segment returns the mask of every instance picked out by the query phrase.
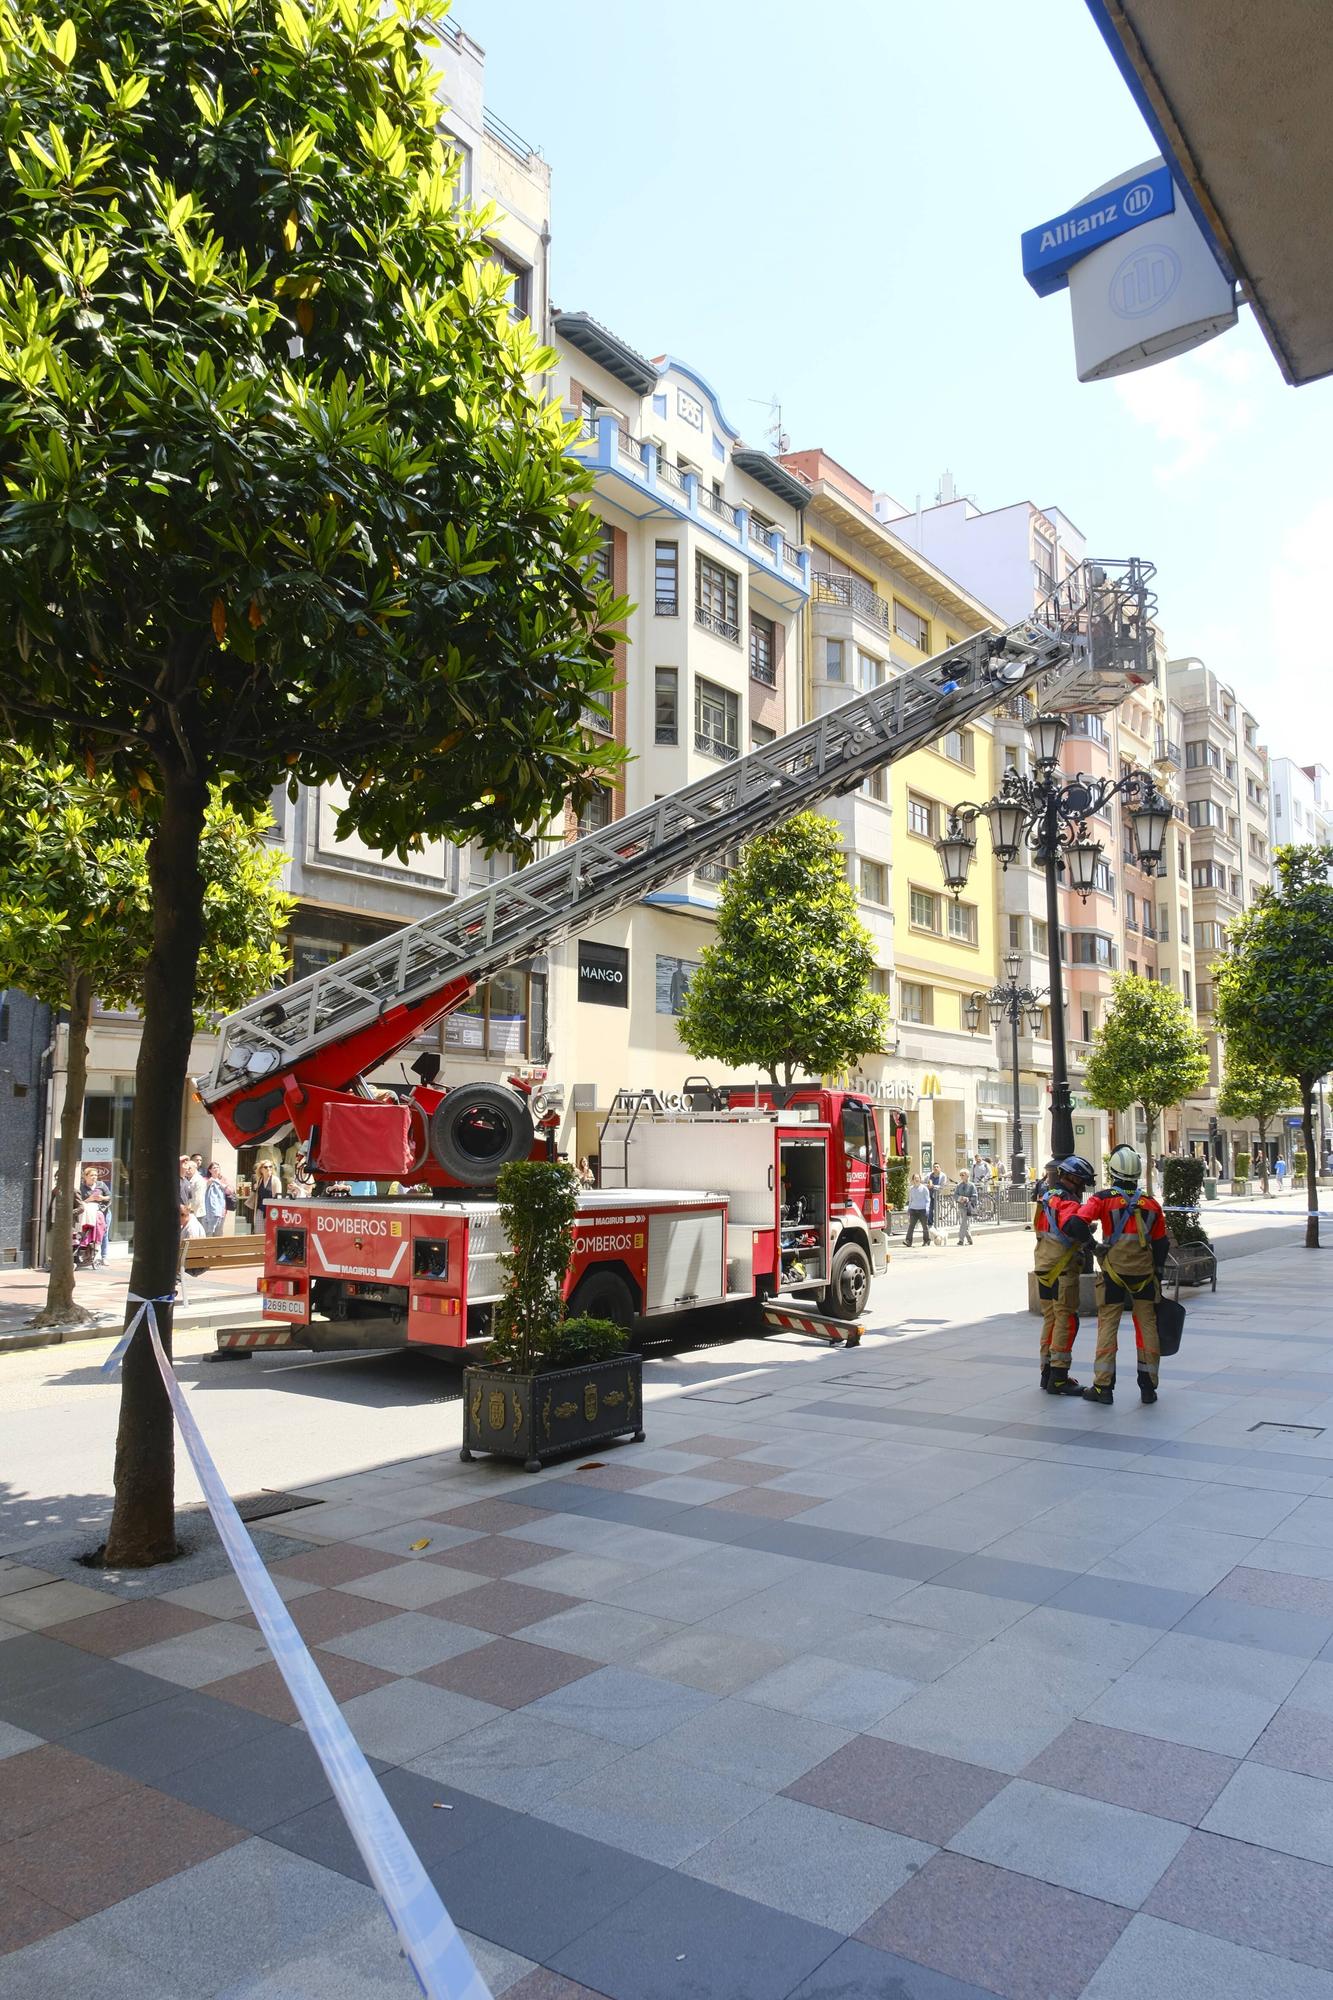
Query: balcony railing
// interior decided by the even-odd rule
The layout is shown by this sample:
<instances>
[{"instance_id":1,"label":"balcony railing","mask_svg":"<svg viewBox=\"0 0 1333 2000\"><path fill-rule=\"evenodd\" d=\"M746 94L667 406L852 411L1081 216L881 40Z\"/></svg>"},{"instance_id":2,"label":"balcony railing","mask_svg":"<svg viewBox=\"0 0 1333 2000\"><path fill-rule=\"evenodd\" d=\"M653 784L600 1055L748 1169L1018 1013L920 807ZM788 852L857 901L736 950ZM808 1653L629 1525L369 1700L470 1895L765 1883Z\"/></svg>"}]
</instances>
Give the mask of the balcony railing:
<instances>
[{"instance_id":1,"label":"balcony railing","mask_svg":"<svg viewBox=\"0 0 1333 2000\"><path fill-rule=\"evenodd\" d=\"M581 709L580 719L582 726L600 734L609 736L613 734L613 723L609 707L604 709L585 703Z\"/></svg>"},{"instance_id":2,"label":"balcony railing","mask_svg":"<svg viewBox=\"0 0 1333 2000\"><path fill-rule=\"evenodd\" d=\"M738 625L715 614L702 605L697 605L695 611L695 623L732 643L740 643L740 629Z\"/></svg>"},{"instance_id":3,"label":"balcony railing","mask_svg":"<svg viewBox=\"0 0 1333 2000\"><path fill-rule=\"evenodd\" d=\"M1025 723L1033 718L1037 712L1037 705L1031 697L1025 694L1019 694L1009 697L1006 712L1009 718Z\"/></svg>"},{"instance_id":4,"label":"balcony railing","mask_svg":"<svg viewBox=\"0 0 1333 2000\"><path fill-rule=\"evenodd\" d=\"M770 538L774 530L752 517L749 524L749 539L756 545L766 550L771 550Z\"/></svg>"},{"instance_id":5,"label":"balcony railing","mask_svg":"<svg viewBox=\"0 0 1333 2000\"><path fill-rule=\"evenodd\" d=\"M777 684L776 664L770 653L767 657L757 655L752 648L749 663L749 675L751 679L767 687L775 688Z\"/></svg>"},{"instance_id":6,"label":"balcony railing","mask_svg":"<svg viewBox=\"0 0 1333 2000\"><path fill-rule=\"evenodd\" d=\"M890 606L866 584L855 578L816 572L811 578L816 601L835 603L844 607L886 632L890 629ZM789 546L784 541L784 555L788 554Z\"/></svg>"},{"instance_id":7,"label":"balcony railing","mask_svg":"<svg viewBox=\"0 0 1333 2000\"><path fill-rule=\"evenodd\" d=\"M698 498L700 506L732 526L736 525L736 511L733 506L708 488L700 486L698 490Z\"/></svg>"},{"instance_id":8,"label":"balcony railing","mask_svg":"<svg viewBox=\"0 0 1333 2000\"><path fill-rule=\"evenodd\" d=\"M801 550L784 538L782 542L782 554L784 562L789 566L799 570L801 566Z\"/></svg>"},{"instance_id":9,"label":"balcony railing","mask_svg":"<svg viewBox=\"0 0 1333 2000\"><path fill-rule=\"evenodd\" d=\"M698 880L715 885L723 883L730 872L730 866L725 860L704 861L697 865L694 872Z\"/></svg>"},{"instance_id":10,"label":"balcony railing","mask_svg":"<svg viewBox=\"0 0 1333 2000\"><path fill-rule=\"evenodd\" d=\"M659 457L658 466L658 477L661 482L683 494L687 491L685 475L674 465L664 458Z\"/></svg>"},{"instance_id":11,"label":"balcony railing","mask_svg":"<svg viewBox=\"0 0 1333 2000\"><path fill-rule=\"evenodd\" d=\"M618 446L620 453L637 463L643 463L645 459L645 449L643 444L622 427L618 432Z\"/></svg>"},{"instance_id":12,"label":"balcony railing","mask_svg":"<svg viewBox=\"0 0 1333 2000\"><path fill-rule=\"evenodd\" d=\"M734 761L739 755L739 747L709 732L695 730L695 748L697 753L719 761Z\"/></svg>"},{"instance_id":13,"label":"balcony railing","mask_svg":"<svg viewBox=\"0 0 1333 2000\"><path fill-rule=\"evenodd\" d=\"M678 598L675 594L669 595L659 594L655 598L655 615L660 616L678 616L679 606Z\"/></svg>"}]
</instances>

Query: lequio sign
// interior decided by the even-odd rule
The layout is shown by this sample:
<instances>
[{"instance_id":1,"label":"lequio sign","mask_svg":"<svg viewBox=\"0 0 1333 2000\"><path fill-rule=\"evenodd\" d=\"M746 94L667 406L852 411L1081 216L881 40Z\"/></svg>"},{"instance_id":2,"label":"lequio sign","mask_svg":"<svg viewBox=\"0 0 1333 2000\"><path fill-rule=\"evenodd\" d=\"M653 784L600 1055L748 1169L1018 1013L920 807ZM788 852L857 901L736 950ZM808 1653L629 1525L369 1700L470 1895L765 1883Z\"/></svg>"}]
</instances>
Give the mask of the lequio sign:
<instances>
[{"instance_id":1,"label":"lequio sign","mask_svg":"<svg viewBox=\"0 0 1333 2000\"><path fill-rule=\"evenodd\" d=\"M578 998L580 1002L620 1007L628 1007L628 948L581 941L578 956Z\"/></svg>"}]
</instances>

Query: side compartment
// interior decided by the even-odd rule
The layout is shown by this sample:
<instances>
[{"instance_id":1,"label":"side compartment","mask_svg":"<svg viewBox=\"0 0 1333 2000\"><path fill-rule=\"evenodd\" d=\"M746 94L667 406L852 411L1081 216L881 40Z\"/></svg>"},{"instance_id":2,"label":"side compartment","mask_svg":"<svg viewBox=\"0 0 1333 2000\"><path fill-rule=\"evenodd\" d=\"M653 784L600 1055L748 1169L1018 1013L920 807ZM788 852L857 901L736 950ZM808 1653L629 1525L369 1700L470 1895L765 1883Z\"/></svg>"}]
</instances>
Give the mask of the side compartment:
<instances>
[{"instance_id":1,"label":"side compartment","mask_svg":"<svg viewBox=\"0 0 1333 2000\"><path fill-rule=\"evenodd\" d=\"M412 1217L411 1240L412 1264L409 1285L407 1328L407 1342L462 1348L466 1341L469 1263L469 1218L460 1215L443 1213L438 1215L417 1215Z\"/></svg>"}]
</instances>

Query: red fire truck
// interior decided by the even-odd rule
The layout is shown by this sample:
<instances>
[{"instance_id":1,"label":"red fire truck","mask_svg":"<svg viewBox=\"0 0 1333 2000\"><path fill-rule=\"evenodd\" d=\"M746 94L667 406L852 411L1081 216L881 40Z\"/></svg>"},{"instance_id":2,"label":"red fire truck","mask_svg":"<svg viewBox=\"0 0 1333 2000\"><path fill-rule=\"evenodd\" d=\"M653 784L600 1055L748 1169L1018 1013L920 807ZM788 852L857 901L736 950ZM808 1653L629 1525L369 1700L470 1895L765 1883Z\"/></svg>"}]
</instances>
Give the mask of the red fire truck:
<instances>
[{"instance_id":1,"label":"red fire truck","mask_svg":"<svg viewBox=\"0 0 1333 2000\"><path fill-rule=\"evenodd\" d=\"M1031 687L1046 710L1106 711L1150 673L1151 565L1133 561L1081 564L1032 618L1002 634L982 633L645 808L593 831L385 940L249 1004L222 1024L218 1057L199 1094L236 1145L263 1142L293 1129L307 1149L318 1192L267 1206L263 1309L273 1344L382 1346L396 1341L455 1351L483 1331L498 1290L502 1237L493 1186L506 1161L551 1155L558 1118L534 1077L439 1088L437 1056L418 1056L413 1088L372 1090L366 1077L506 966L563 941L807 806L856 789L871 772ZM879 1127L869 1100L812 1083L783 1090L693 1080L681 1109L643 1092L620 1093L603 1133L601 1187L581 1195L568 1295L575 1308L629 1324L679 1312L758 1308L770 1297L794 1298L837 1319L854 1321L887 1254ZM413 1188L412 1195L352 1200L335 1189L349 1180Z\"/></svg>"}]
</instances>

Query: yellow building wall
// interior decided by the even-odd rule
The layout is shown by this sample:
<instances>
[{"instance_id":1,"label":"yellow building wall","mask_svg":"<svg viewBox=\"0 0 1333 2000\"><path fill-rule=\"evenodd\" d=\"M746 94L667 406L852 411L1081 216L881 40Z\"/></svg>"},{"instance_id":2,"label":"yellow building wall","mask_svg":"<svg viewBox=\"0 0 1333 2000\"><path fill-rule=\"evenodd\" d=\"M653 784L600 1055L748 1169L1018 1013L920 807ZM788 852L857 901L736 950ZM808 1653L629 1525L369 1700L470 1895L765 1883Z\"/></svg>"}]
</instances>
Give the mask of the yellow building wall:
<instances>
[{"instance_id":1,"label":"yellow building wall","mask_svg":"<svg viewBox=\"0 0 1333 2000\"><path fill-rule=\"evenodd\" d=\"M909 792L933 803L933 832L939 834L946 822L948 808L967 799L982 801L994 792L994 742L990 731L974 724L970 728L975 768L968 768L933 748L917 750L891 767L891 793L894 833L892 885L896 976L933 988L933 1026L957 1031L967 1026L960 1007L968 995L996 983L998 967L997 873L987 848L985 827L980 828L976 863L960 900L976 909L976 944L948 936L948 904L954 899L945 888L931 838L909 831ZM911 892L914 887L934 895L941 926L939 935L912 924Z\"/></svg>"}]
</instances>

